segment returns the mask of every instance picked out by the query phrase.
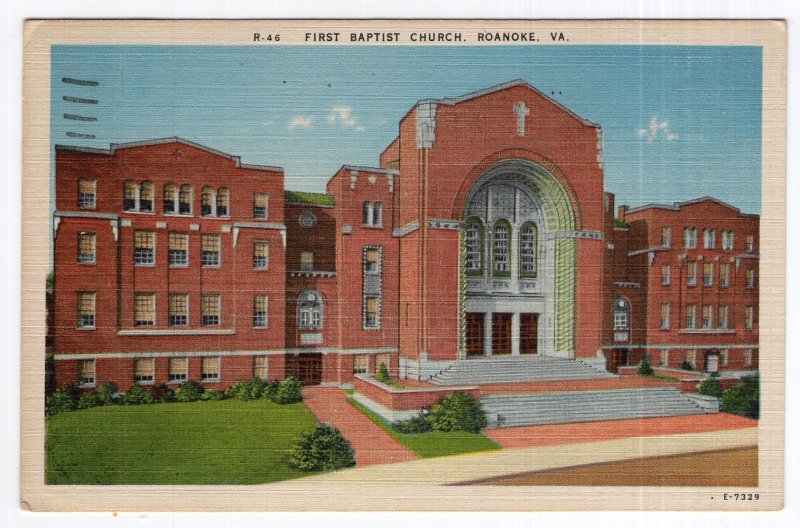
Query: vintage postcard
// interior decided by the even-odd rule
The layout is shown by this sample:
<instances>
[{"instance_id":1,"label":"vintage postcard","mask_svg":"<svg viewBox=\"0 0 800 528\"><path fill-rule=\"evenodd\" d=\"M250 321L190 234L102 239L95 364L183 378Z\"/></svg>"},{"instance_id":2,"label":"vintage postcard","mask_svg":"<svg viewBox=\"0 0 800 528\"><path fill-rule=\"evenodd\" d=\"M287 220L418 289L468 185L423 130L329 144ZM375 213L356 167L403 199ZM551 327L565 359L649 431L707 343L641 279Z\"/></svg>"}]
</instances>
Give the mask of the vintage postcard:
<instances>
[{"instance_id":1,"label":"vintage postcard","mask_svg":"<svg viewBox=\"0 0 800 528\"><path fill-rule=\"evenodd\" d=\"M774 510L783 507L785 262L786 32L780 21L70 21L29 21L26 25L24 87L22 438L21 500L30 510L350 510Z\"/></svg>"}]
</instances>

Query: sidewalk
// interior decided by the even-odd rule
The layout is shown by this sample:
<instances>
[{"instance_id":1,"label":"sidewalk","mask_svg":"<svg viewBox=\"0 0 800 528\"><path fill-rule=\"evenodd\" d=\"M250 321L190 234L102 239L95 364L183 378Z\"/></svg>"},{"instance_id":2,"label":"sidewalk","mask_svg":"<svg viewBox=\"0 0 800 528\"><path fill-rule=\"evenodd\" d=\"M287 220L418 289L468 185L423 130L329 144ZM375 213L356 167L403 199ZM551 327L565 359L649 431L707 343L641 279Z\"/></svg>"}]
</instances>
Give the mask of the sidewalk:
<instances>
[{"instance_id":1,"label":"sidewalk","mask_svg":"<svg viewBox=\"0 0 800 528\"><path fill-rule=\"evenodd\" d=\"M347 394L338 388L318 387L303 387L304 402L315 415L320 422L329 423L341 431L344 436L349 440L355 452L356 463L359 467L377 464L384 464L417 460L417 456L391 437L384 431L347 402Z\"/></svg>"}]
</instances>

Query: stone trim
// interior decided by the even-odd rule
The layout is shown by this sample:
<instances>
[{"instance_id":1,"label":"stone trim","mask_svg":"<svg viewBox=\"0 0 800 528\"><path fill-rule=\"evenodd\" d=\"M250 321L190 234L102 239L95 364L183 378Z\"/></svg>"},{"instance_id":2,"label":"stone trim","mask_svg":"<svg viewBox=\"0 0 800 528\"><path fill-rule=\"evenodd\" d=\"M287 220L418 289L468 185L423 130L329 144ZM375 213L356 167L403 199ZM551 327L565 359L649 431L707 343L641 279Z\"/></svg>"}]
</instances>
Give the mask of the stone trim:
<instances>
[{"instance_id":1,"label":"stone trim","mask_svg":"<svg viewBox=\"0 0 800 528\"><path fill-rule=\"evenodd\" d=\"M234 328L221 328L219 329L124 329L117 332L118 336L163 336L200 335L232 335L236 332Z\"/></svg>"},{"instance_id":2,"label":"stone trim","mask_svg":"<svg viewBox=\"0 0 800 528\"><path fill-rule=\"evenodd\" d=\"M335 277L338 273L335 271L331 271L295 270L287 270L287 274L288 274L292 277Z\"/></svg>"},{"instance_id":3,"label":"stone trim","mask_svg":"<svg viewBox=\"0 0 800 528\"><path fill-rule=\"evenodd\" d=\"M462 222L458 221L449 220L443 219L430 219L426 222L429 228L445 229L452 230L458 230L463 227Z\"/></svg>"},{"instance_id":4,"label":"stone trim","mask_svg":"<svg viewBox=\"0 0 800 528\"><path fill-rule=\"evenodd\" d=\"M561 238L574 239L582 239L603 240L603 233L598 231L578 230L573 231L557 231L548 233L544 236L546 240L553 240Z\"/></svg>"},{"instance_id":5,"label":"stone trim","mask_svg":"<svg viewBox=\"0 0 800 528\"><path fill-rule=\"evenodd\" d=\"M92 211L54 211L54 217L61 218L88 218L112 220L118 220L119 216L115 214Z\"/></svg>"},{"instance_id":6,"label":"stone trim","mask_svg":"<svg viewBox=\"0 0 800 528\"><path fill-rule=\"evenodd\" d=\"M420 225L419 220L415 220L401 227L394 229L392 234L394 237L401 238L419 229Z\"/></svg>"},{"instance_id":7,"label":"stone trim","mask_svg":"<svg viewBox=\"0 0 800 528\"><path fill-rule=\"evenodd\" d=\"M660 349L695 350L704 349L759 349L759 344L721 344L712 343L708 344L645 344L633 344L605 345L601 347L603 350L626 349L645 349L649 350Z\"/></svg>"},{"instance_id":8,"label":"stone trim","mask_svg":"<svg viewBox=\"0 0 800 528\"><path fill-rule=\"evenodd\" d=\"M239 228L248 228L263 229L286 230L286 226L284 224L273 222L235 222L232 227Z\"/></svg>"},{"instance_id":9,"label":"stone trim","mask_svg":"<svg viewBox=\"0 0 800 528\"><path fill-rule=\"evenodd\" d=\"M155 352L139 351L90 353L54 354L54 360L95 359L132 359L136 358L185 357L234 356L277 355L304 353L337 353L341 355L366 354L374 354L398 352L399 348L385 347L383 348L360 349L314 348L277 349L253 350L204 351L171 351Z\"/></svg>"}]
</instances>

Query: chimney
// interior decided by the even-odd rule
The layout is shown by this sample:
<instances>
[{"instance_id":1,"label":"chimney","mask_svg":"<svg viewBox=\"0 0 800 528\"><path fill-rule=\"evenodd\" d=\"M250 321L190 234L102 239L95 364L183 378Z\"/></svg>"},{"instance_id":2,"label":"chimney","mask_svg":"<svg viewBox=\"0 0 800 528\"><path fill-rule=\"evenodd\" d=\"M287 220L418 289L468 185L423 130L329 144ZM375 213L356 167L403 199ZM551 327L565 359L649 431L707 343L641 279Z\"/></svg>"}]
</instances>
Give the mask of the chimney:
<instances>
[{"instance_id":1,"label":"chimney","mask_svg":"<svg viewBox=\"0 0 800 528\"><path fill-rule=\"evenodd\" d=\"M625 217L626 213L629 208L629 206L625 205L620 205L618 208L618 218L621 222L625 222Z\"/></svg>"}]
</instances>

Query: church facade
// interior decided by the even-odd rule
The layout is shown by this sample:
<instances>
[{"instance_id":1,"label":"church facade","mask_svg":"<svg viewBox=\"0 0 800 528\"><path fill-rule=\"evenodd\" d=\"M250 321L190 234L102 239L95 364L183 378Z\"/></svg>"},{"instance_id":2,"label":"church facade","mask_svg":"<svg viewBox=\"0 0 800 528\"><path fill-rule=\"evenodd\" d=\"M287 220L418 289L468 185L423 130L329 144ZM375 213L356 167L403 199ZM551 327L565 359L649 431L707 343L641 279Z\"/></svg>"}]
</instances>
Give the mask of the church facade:
<instances>
[{"instance_id":1,"label":"church facade","mask_svg":"<svg viewBox=\"0 0 800 528\"><path fill-rule=\"evenodd\" d=\"M611 371L648 355L652 363L674 368L687 362L696 370L756 370L758 363L758 218L713 199L615 210L614 195L604 190L602 130L520 80L462 97L420 101L400 120L396 139L379 155L378 167L343 166L328 182L325 194L286 191L281 168L243 164L239 158L177 138L116 145L107 150L56 146L56 210L54 214L54 350L56 383L92 387L110 380L124 391L134 383L153 386L195 380L213 389L256 376L273 380L295 375L306 383L348 384L356 373L373 372L383 363L398 377L424 379L456 362L512 356L543 355L581 360Z\"/></svg>"}]
</instances>

